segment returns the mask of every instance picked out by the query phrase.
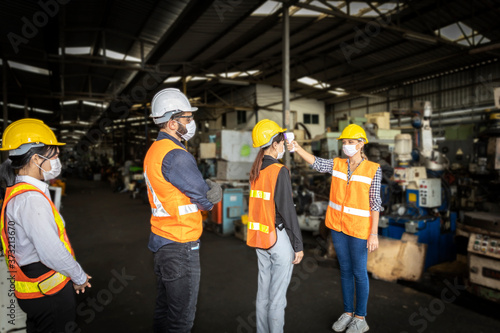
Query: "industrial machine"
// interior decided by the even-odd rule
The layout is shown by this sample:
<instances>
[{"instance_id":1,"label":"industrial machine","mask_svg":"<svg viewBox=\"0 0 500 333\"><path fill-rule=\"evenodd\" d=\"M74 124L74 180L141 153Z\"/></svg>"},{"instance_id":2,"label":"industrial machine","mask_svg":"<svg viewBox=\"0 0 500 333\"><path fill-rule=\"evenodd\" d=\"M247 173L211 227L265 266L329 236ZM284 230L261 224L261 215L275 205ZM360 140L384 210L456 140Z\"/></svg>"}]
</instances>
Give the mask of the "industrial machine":
<instances>
[{"instance_id":1,"label":"industrial machine","mask_svg":"<svg viewBox=\"0 0 500 333\"><path fill-rule=\"evenodd\" d=\"M500 302L500 215L486 212L468 212L464 214L464 223L460 227L459 234L468 238L467 251L467 256L469 271L469 291L494 301Z\"/></svg>"},{"instance_id":2,"label":"industrial machine","mask_svg":"<svg viewBox=\"0 0 500 333\"><path fill-rule=\"evenodd\" d=\"M247 211L248 204L244 199L244 188L235 188L223 187L223 196L221 201L214 206L211 213L212 213L210 221L211 225L215 231L221 235L230 235L234 233L234 221L240 220L242 215Z\"/></svg>"},{"instance_id":3,"label":"industrial machine","mask_svg":"<svg viewBox=\"0 0 500 333\"><path fill-rule=\"evenodd\" d=\"M382 194L383 204L387 209L380 218L379 231L381 235L397 239L401 239L404 232L418 235L418 242L427 244L427 251L424 268L455 259L456 251L454 240L457 216L456 212L450 212L451 194L447 180L441 177L448 164L445 155L433 149L432 129L430 123L432 112L431 102L426 101L417 105L413 112L412 124L414 128L414 140L410 134L396 134L394 148L395 164L393 181L386 182L382 187ZM393 190L395 182L400 191ZM413 148L413 140L417 146Z\"/></svg>"}]
</instances>

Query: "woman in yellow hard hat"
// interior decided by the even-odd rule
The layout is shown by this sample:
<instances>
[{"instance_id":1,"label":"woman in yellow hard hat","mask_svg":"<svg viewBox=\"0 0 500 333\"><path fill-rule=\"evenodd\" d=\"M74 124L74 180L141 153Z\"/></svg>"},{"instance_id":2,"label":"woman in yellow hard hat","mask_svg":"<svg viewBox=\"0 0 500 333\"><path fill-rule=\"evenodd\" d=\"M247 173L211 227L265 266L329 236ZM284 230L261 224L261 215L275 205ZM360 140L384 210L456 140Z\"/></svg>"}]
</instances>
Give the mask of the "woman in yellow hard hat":
<instances>
[{"instance_id":1,"label":"woman in yellow hard hat","mask_svg":"<svg viewBox=\"0 0 500 333\"><path fill-rule=\"evenodd\" d=\"M75 293L84 292L86 287L90 287L89 281L90 276L85 273L74 257L74 253L66 233L64 221L50 198L47 181L56 178L62 169L59 159L59 147L65 144L59 142L51 129L40 120L27 118L14 122L7 127L3 134L1 151L9 151L9 157L0 167L0 178L7 187L2 209L0 225L2 247L20 308L27 314L27 332L65 332L69 323L74 324L76 309L76 300Z\"/></svg>"},{"instance_id":2,"label":"woman in yellow hard hat","mask_svg":"<svg viewBox=\"0 0 500 333\"><path fill-rule=\"evenodd\" d=\"M381 205L380 190L382 174L380 165L369 161L363 151L363 147L368 141L365 131L359 125L351 124L343 130L338 140L342 140L343 146L343 151L347 158L324 159L314 156L303 149L294 140L289 146L317 171L332 174L330 200L325 221L327 227L331 229L332 239L340 266L344 312L333 325L332 329L337 332L342 332L347 328L348 333L366 332L369 328L365 319L369 289L369 281L367 271L367 259L368 253L378 249L378 224ZM356 304L354 304L354 295L356 291Z\"/></svg>"},{"instance_id":3,"label":"woman in yellow hard hat","mask_svg":"<svg viewBox=\"0 0 500 333\"><path fill-rule=\"evenodd\" d=\"M291 277L293 269L293 264L299 264L303 256L303 243L294 205L290 177L288 169L278 161L285 154L284 137L285 130L273 121L264 118L256 124L252 131L253 147L260 149L250 171L250 189L247 240L247 245L256 248L259 270L256 312L257 332L283 332L284 320L284 310L286 306L286 293Z\"/></svg>"}]
</instances>

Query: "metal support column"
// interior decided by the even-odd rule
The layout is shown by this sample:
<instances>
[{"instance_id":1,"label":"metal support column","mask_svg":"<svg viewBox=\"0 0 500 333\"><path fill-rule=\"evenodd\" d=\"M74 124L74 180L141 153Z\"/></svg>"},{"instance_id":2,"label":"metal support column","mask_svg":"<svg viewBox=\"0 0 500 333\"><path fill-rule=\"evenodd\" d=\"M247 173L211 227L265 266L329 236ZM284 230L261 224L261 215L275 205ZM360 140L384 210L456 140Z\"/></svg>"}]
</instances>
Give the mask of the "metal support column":
<instances>
[{"instance_id":1,"label":"metal support column","mask_svg":"<svg viewBox=\"0 0 500 333\"><path fill-rule=\"evenodd\" d=\"M283 2L283 35L282 39L283 41L282 62L283 66L282 71L283 75L282 79L283 95L283 126L288 129L290 126L290 65L289 57L290 57L289 25L289 7L288 3ZM284 162L287 168L290 169L290 159L287 153L284 157Z\"/></svg>"}]
</instances>

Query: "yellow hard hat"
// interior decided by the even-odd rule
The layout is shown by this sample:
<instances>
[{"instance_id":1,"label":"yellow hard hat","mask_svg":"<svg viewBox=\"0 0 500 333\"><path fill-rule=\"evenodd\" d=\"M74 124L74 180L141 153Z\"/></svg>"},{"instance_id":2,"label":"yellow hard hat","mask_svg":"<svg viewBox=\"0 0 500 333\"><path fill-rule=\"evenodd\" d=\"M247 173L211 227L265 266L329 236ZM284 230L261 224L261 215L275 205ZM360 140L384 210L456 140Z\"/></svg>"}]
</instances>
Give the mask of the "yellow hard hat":
<instances>
[{"instance_id":1,"label":"yellow hard hat","mask_svg":"<svg viewBox=\"0 0 500 333\"><path fill-rule=\"evenodd\" d=\"M32 146L55 145L60 146L66 144L64 143L58 142L54 132L45 124L41 120L30 118L25 118L11 123L5 130L2 136L2 145L0 151L10 151L8 155L21 155L27 152ZM21 147L21 145L30 144L29 146Z\"/></svg>"},{"instance_id":2,"label":"yellow hard hat","mask_svg":"<svg viewBox=\"0 0 500 333\"><path fill-rule=\"evenodd\" d=\"M252 139L254 148L259 147L265 147L269 145L271 140L276 134L281 133L286 131L286 129L281 128L277 123L268 119L263 119L257 123L254 127L252 131Z\"/></svg>"},{"instance_id":3,"label":"yellow hard hat","mask_svg":"<svg viewBox=\"0 0 500 333\"><path fill-rule=\"evenodd\" d=\"M368 138L367 140L366 134L364 130L361 126L354 124L350 124L343 130L338 140L345 139L364 139L366 144L367 142L368 144Z\"/></svg>"}]
</instances>

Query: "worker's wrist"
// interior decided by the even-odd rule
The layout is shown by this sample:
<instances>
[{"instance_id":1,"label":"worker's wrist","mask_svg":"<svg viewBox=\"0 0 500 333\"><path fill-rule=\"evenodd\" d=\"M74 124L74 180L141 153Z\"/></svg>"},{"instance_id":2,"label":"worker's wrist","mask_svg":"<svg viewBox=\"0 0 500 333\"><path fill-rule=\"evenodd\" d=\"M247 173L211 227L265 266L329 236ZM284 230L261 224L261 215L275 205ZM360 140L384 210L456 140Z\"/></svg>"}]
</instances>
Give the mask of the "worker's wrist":
<instances>
[{"instance_id":1,"label":"worker's wrist","mask_svg":"<svg viewBox=\"0 0 500 333\"><path fill-rule=\"evenodd\" d=\"M378 236L378 234L376 233L372 233L369 235L374 236Z\"/></svg>"}]
</instances>

